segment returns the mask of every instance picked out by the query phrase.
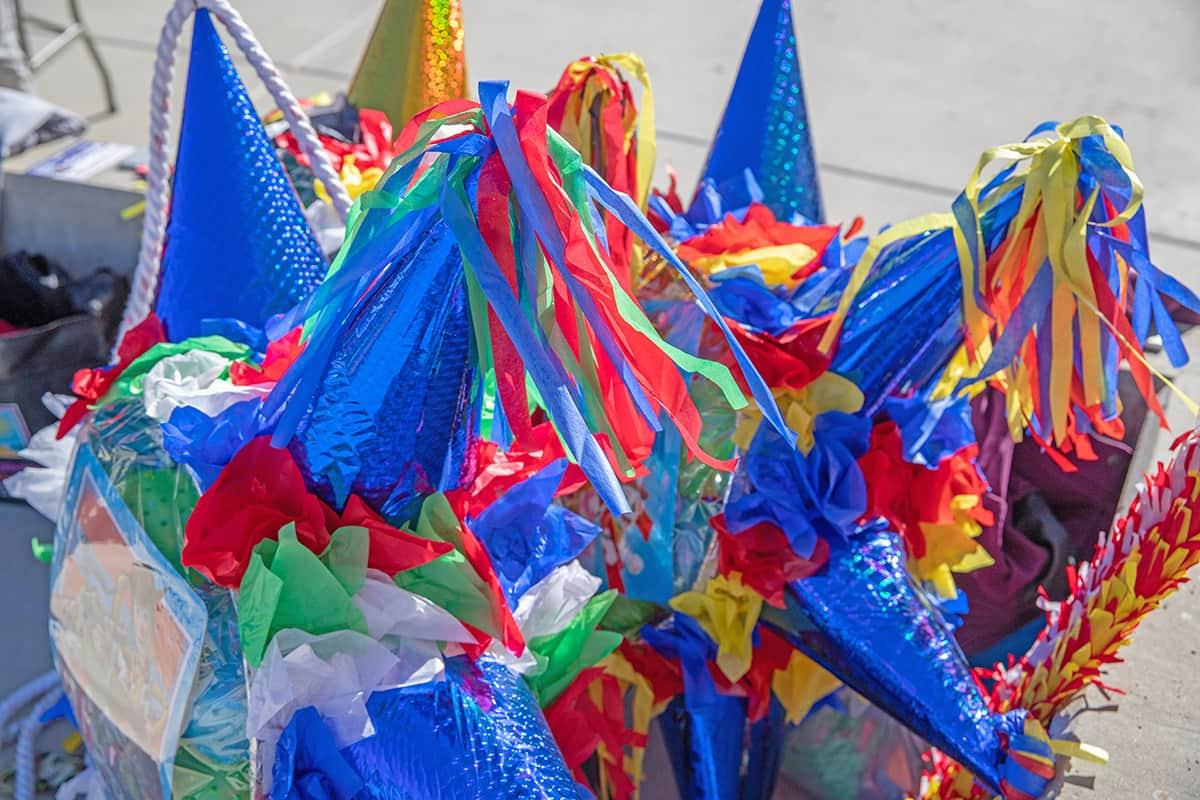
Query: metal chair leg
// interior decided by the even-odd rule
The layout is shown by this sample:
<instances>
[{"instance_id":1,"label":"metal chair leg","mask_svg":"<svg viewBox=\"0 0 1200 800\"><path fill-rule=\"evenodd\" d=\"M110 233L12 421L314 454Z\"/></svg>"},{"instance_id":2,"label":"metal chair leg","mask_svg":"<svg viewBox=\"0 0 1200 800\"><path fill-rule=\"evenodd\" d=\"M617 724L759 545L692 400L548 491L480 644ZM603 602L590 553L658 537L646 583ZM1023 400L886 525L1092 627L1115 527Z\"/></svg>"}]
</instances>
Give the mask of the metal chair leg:
<instances>
[{"instance_id":1,"label":"metal chair leg","mask_svg":"<svg viewBox=\"0 0 1200 800\"><path fill-rule=\"evenodd\" d=\"M84 21L77 0L65 0L71 21L65 26L51 22L36 16L25 14L19 0L15 0L18 14L18 32L31 70L35 73L77 39L82 41L102 81L108 113L115 113L118 108L115 89L111 74L100 53L90 29ZM26 25L34 25L55 35L51 41L35 53L30 50L27 38Z\"/></svg>"},{"instance_id":2,"label":"metal chair leg","mask_svg":"<svg viewBox=\"0 0 1200 800\"><path fill-rule=\"evenodd\" d=\"M101 56L90 29L83 21L78 6L78 0L67 0L73 22L79 26L79 33L100 76L104 89L108 113L115 113L118 109L112 77L110 71Z\"/></svg>"}]
</instances>

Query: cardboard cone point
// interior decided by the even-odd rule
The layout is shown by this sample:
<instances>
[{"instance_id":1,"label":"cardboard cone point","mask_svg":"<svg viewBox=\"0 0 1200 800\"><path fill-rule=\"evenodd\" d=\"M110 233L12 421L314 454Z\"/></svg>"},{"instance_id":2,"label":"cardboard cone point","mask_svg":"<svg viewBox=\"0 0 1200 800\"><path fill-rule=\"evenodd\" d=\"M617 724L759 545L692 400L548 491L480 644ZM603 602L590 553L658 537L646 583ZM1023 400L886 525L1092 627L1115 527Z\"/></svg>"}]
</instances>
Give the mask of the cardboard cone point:
<instances>
[{"instance_id":1,"label":"cardboard cone point","mask_svg":"<svg viewBox=\"0 0 1200 800\"><path fill-rule=\"evenodd\" d=\"M387 115L397 131L418 112L438 102L467 97L467 80L461 6L459 0L386 0L349 89L348 98L356 107L380 110Z\"/></svg>"},{"instance_id":2,"label":"cardboard cone point","mask_svg":"<svg viewBox=\"0 0 1200 800\"><path fill-rule=\"evenodd\" d=\"M271 316L284 311L308 295L324 277L327 266L299 202L233 64L206 11L196 12L172 195L156 310L172 340L177 341L203 333L205 319L233 318L260 329Z\"/></svg>"},{"instance_id":3,"label":"cardboard cone point","mask_svg":"<svg viewBox=\"0 0 1200 800\"><path fill-rule=\"evenodd\" d=\"M999 788L1005 756L1004 739L1021 732L1024 712L993 715L948 625L920 593L907 574L905 549L899 536L875 522L861 527L846 542L832 542L828 564L821 572L791 584L790 613L798 624L789 637L819 664L930 743L972 770L979 779L994 789Z\"/></svg>"},{"instance_id":4,"label":"cardboard cone point","mask_svg":"<svg viewBox=\"0 0 1200 800\"><path fill-rule=\"evenodd\" d=\"M748 170L763 192L762 200L780 219L791 219L797 212L811 222L825 221L789 0L763 0L701 178L701 184L710 181L725 198L725 208L742 208L751 201L745 174Z\"/></svg>"}]
</instances>

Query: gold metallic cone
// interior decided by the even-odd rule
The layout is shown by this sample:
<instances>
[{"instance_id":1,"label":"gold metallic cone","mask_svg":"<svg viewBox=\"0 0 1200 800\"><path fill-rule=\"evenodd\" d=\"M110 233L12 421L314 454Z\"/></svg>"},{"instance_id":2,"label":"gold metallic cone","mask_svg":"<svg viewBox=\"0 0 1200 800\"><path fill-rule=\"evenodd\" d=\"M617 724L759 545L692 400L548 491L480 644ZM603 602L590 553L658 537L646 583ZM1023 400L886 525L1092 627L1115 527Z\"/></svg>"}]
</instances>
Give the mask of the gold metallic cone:
<instances>
[{"instance_id":1,"label":"gold metallic cone","mask_svg":"<svg viewBox=\"0 0 1200 800\"><path fill-rule=\"evenodd\" d=\"M467 82L461 6L459 0L386 0L350 87L348 97L356 107L377 109L386 113L397 130L415 114L433 104L447 100L467 97Z\"/></svg>"}]
</instances>

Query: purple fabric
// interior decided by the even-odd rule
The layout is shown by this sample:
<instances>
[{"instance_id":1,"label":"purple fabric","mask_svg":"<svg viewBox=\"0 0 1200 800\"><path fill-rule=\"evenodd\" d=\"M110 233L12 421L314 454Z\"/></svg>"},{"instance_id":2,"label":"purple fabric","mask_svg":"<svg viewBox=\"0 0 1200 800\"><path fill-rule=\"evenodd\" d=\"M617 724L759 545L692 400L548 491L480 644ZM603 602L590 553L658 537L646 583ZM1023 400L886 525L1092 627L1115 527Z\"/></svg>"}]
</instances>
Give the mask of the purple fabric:
<instances>
[{"instance_id":1,"label":"purple fabric","mask_svg":"<svg viewBox=\"0 0 1200 800\"><path fill-rule=\"evenodd\" d=\"M991 488L983 497L984 506L994 514L994 524L985 528L978 541L996 562L991 567L956 576L957 585L967 594L970 610L957 634L960 643L967 653L986 648L1040 613L1036 606L1036 581L1048 562L1050 553L1013 528L1009 519L1009 506L1030 489L1025 483L1015 487L1010 480L1015 446L1009 434L1005 414L1004 396L989 389L976 398L972 405L975 429L979 450L979 465Z\"/></svg>"},{"instance_id":2,"label":"purple fabric","mask_svg":"<svg viewBox=\"0 0 1200 800\"><path fill-rule=\"evenodd\" d=\"M991 488L984 497L984 504L995 516L994 524L985 529L978 540L996 562L992 567L956 576L957 585L967 594L970 610L956 635L967 654L984 650L1043 613L1036 605L1038 586L1050 580L1051 551L1014 526L1012 507L1036 491L1041 495L1055 518L1066 529L1070 554L1078 559L1090 557L1100 531L1107 529L1112 522L1132 451L1131 444L1144 418L1144 407L1125 396L1126 442L1094 438L1097 461L1076 461L1079 471L1067 473L1054 464L1030 438L1014 446L1007 428L1004 395L989 389L972 402L973 419L979 448L979 464Z\"/></svg>"}]
</instances>

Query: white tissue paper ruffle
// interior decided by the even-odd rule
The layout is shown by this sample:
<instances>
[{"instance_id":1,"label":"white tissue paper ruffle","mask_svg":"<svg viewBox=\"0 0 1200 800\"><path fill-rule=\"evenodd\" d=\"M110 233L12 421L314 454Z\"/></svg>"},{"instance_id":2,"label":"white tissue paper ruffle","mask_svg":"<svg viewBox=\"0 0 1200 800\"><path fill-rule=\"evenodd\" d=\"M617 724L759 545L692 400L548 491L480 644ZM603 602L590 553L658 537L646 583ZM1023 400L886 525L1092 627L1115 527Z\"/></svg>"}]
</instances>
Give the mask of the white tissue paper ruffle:
<instances>
[{"instance_id":1,"label":"white tissue paper ruffle","mask_svg":"<svg viewBox=\"0 0 1200 800\"><path fill-rule=\"evenodd\" d=\"M514 617L526 643L539 637L555 634L564 629L585 606L601 585L601 580L590 573L575 560L557 568L523 594L514 613ZM513 654L499 642L493 642L487 651L488 655L519 674L526 675L541 669L542 665L530 649L526 648L520 656Z\"/></svg>"},{"instance_id":2,"label":"white tissue paper ruffle","mask_svg":"<svg viewBox=\"0 0 1200 800\"><path fill-rule=\"evenodd\" d=\"M601 586L601 580L587 571L578 561L574 560L557 568L523 594L514 613L514 617L526 641L560 632L581 611Z\"/></svg>"},{"instance_id":3,"label":"white tissue paper ruffle","mask_svg":"<svg viewBox=\"0 0 1200 800\"><path fill-rule=\"evenodd\" d=\"M368 569L363 586L353 598L353 602L364 615L370 637L381 640L390 637L448 642L474 642L474 638L456 617L427 599L399 587L383 571Z\"/></svg>"},{"instance_id":4,"label":"white tissue paper ruffle","mask_svg":"<svg viewBox=\"0 0 1200 800\"><path fill-rule=\"evenodd\" d=\"M20 458L42 465L26 467L5 480L4 487L13 497L21 499L51 521L57 521L61 509L64 493L80 427L76 427L61 439L56 438L58 426L57 422L40 430L32 436L27 446L17 453Z\"/></svg>"},{"instance_id":5,"label":"white tissue paper ruffle","mask_svg":"<svg viewBox=\"0 0 1200 800\"><path fill-rule=\"evenodd\" d=\"M142 379L143 403L147 414L160 422L168 421L173 411L180 406L193 407L212 418L237 402L265 397L273 387L271 383L241 386L221 377L231 362L218 354L201 350L189 352L164 358L155 364Z\"/></svg>"},{"instance_id":6,"label":"white tissue paper ruffle","mask_svg":"<svg viewBox=\"0 0 1200 800\"><path fill-rule=\"evenodd\" d=\"M345 630L316 636L294 629L284 629L273 637L261 665L252 675L247 703L247 735L259 741L258 750L263 762L263 779L269 784L277 742L295 712L304 707L313 706L327 723L339 747L344 747L373 735L375 730L366 707L366 701L373 692L424 683L442 678L444 669L441 653L435 641L406 640L400 647L389 647L362 633Z\"/></svg>"}]
</instances>

